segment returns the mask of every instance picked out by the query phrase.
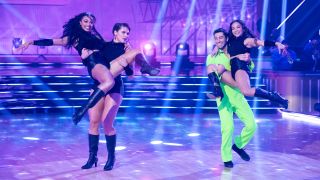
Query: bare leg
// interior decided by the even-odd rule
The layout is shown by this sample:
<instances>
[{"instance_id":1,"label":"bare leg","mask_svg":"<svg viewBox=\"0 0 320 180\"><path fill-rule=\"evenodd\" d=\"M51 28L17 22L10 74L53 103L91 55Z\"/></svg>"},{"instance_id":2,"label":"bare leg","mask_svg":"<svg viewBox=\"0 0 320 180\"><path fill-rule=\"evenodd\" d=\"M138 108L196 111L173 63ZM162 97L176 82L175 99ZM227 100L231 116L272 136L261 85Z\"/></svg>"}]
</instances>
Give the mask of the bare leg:
<instances>
[{"instance_id":1,"label":"bare leg","mask_svg":"<svg viewBox=\"0 0 320 180\"><path fill-rule=\"evenodd\" d=\"M104 109L101 118L101 120L103 123L105 134L110 136L116 134L116 132L113 126L114 120L117 114L119 108L122 101L122 95L119 93L113 93L106 96L104 104Z\"/></svg>"},{"instance_id":2,"label":"bare leg","mask_svg":"<svg viewBox=\"0 0 320 180\"><path fill-rule=\"evenodd\" d=\"M252 96L250 97L254 96L255 92L255 88L251 88L249 75L248 74L246 71L242 70L238 70L235 74L235 79L237 83L238 87L242 93L243 95L248 96Z\"/></svg>"},{"instance_id":3,"label":"bare leg","mask_svg":"<svg viewBox=\"0 0 320 180\"><path fill-rule=\"evenodd\" d=\"M90 96L86 104L85 104L79 109L77 111L73 116L72 119L75 125L80 122L80 121L85 114L89 108L94 107L99 100L103 97L104 97L105 93L111 89L114 85L114 79L111 73L107 67L101 64L96 64L91 71L93 78L99 82L98 88L94 90L94 91Z\"/></svg>"},{"instance_id":4,"label":"bare leg","mask_svg":"<svg viewBox=\"0 0 320 180\"><path fill-rule=\"evenodd\" d=\"M235 75L235 77L238 87L244 96L251 96L258 97L270 100L270 101L275 102L287 109L288 107L288 100L279 95L277 92L271 92L264 90L260 88L254 88L250 87L250 82L249 75L243 70L238 70Z\"/></svg>"},{"instance_id":5,"label":"bare leg","mask_svg":"<svg viewBox=\"0 0 320 180\"><path fill-rule=\"evenodd\" d=\"M105 136L106 138L106 142L108 153L108 159L104 167L104 170L107 171L112 170L115 162L115 157L116 137L116 131L114 127L113 126L114 121L119 108L122 101L122 95L119 93L111 93L113 94L109 94L106 98L104 107L105 107L101 117L104 125Z\"/></svg>"},{"instance_id":6,"label":"bare leg","mask_svg":"<svg viewBox=\"0 0 320 180\"><path fill-rule=\"evenodd\" d=\"M101 112L102 112L104 107L104 103L106 98L102 98L102 99L98 101L96 105L88 110L89 120L90 120L89 124L89 128L88 130L89 134L98 135L99 135L99 127L101 122ZM93 91L94 90L91 90L91 94Z\"/></svg>"},{"instance_id":7,"label":"bare leg","mask_svg":"<svg viewBox=\"0 0 320 180\"><path fill-rule=\"evenodd\" d=\"M238 88L237 82L233 79L230 71L226 71L221 75L221 79L220 80L224 83L230 86Z\"/></svg>"},{"instance_id":8,"label":"bare leg","mask_svg":"<svg viewBox=\"0 0 320 180\"><path fill-rule=\"evenodd\" d=\"M105 92L105 93L111 89L113 87L114 83L114 77L107 67L101 64L96 64L92 70L92 74L93 78L99 82L98 88Z\"/></svg>"},{"instance_id":9,"label":"bare leg","mask_svg":"<svg viewBox=\"0 0 320 180\"><path fill-rule=\"evenodd\" d=\"M159 69L155 68L152 68L146 61L143 57L140 51L136 50L131 50L129 51L117 58L111 62L111 66L110 70L114 76L115 77L122 72L125 67L126 67L134 61L141 65L141 71L142 73L146 73L153 76L153 75L157 75L159 73Z\"/></svg>"},{"instance_id":10,"label":"bare leg","mask_svg":"<svg viewBox=\"0 0 320 180\"><path fill-rule=\"evenodd\" d=\"M101 117L101 113L103 109L104 103L104 98L103 98L99 100L96 105L88 110L90 122L89 127L88 133L89 155L88 159L86 163L86 164L81 167L83 169L90 169L93 165L97 166L98 159L97 156L99 140L99 128ZM91 90L91 95L93 92L93 90Z\"/></svg>"}]
</instances>

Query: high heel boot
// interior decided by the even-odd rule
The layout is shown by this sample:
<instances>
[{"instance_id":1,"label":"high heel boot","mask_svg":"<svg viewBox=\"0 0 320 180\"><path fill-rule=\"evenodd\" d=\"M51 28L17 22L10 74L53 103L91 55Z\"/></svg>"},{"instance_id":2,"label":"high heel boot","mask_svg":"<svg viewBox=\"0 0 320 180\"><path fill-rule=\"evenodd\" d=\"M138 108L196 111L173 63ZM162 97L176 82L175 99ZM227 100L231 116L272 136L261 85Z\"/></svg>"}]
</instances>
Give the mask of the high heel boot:
<instances>
[{"instance_id":1,"label":"high heel boot","mask_svg":"<svg viewBox=\"0 0 320 180\"><path fill-rule=\"evenodd\" d=\"M116 135L110 135L112 136L105 135L107 148L108 154L108 159L104 167L104 171L107 171L112 170L115 162L115 155L116 139Z\"/></svg>"},{"instance_id":2,"label":"high heel boot","mask_svg":"<svg viewBox=\"0 0 320 180\"><path fill-rule=\"evenodd\" d=\"M135 62L139 65L141 66L140 72L143 74L149 74L151 76L155 76L159 74L160 70L157 68L155 68L151 67L151 66L146 60L144 56L140 53L135 56Z\"/></svg>"},{"instance_id":3,"label":"high heel boot","mask_svg":"<svg viewBox=\"0 0 320 180\"><path fill-rule=\"evenodd\" d=\"M286 110L288 107L288 100L281 96L276 92L271 92L264 90L260 88L256 88L256 90L254 96L257 97L258 97L270 100L270 101L275 102L279 104L285 108Z\"/></svg>"},{"instance_id":4,"label":"high heel boot","mask_svg":"<svg viewBox=\"0 0 320 180\"><path fill-rule=\"evenodd\" d=\"M96 168L97 166L97 164L98 160L97 155L99 139L99 135L94 135L88 134L89 146L89 157L86 163L86 164L81 167L83 169L88 169L92 168L92 167L94 164Z\"/></svg>"},{"instance_id":5,"label":"high heel boot","mask_svg":"<svg viewBox=\"0 0 320 180\"><path fill-rule=\"evenodd\" d=\"M79 108L75 114L73 115L72 119L75 125L77 125L85 114L89 108L93 107L105 94L101 89L97 88L91 95L88 100L86 104Z\"/></svg>"},{"instance_id":6,"label":"high heel boot","mask_svg":"<svg viewBox=\"0 0 320 180\"><path fill-rule=\"evenodd\" d=\"M222 99L224 95L221 88L220 81L217 74L214 72L211 73L210 74L209 72L208 77L210 81L213 85L214 86L213 89L212 95L215 97L221 97L221 99Z\"/></svg>"}]
</instances>

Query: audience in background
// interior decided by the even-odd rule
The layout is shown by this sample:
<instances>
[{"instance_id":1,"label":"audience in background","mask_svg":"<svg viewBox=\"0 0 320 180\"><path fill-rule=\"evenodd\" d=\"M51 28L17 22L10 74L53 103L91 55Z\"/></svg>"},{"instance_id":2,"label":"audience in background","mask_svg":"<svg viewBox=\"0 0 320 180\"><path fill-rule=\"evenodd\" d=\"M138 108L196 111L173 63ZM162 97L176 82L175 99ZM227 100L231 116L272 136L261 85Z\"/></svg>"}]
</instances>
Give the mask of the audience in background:
<instances>
[{"instance_id":1,"label":"audience in background","mask_svg":"<svg viewBox=\"0 0 320 180\"><path fill-rule=\"evenodd\" d=\"M285 40L281 43L287 46L287 47L286 51L281 52L276 48L274 48L274 47L270 49L272 60L272 66L273 70L294 70L293 68L297 61L297 56L296 52L289 48L289 47L286 41Z\"/></svg>"},{"instance_id":2,"label":"audience in background","mask_svg":"<svg viewBox=\"0 0 320 180\"><path fill-rule=\"evenodd\" d=\"M303 57L302 59L305 64L307 69L313 71L320 70L320 39L319 35L315 35L305 46L303 52Z\"/></svg>"}]
</instances>

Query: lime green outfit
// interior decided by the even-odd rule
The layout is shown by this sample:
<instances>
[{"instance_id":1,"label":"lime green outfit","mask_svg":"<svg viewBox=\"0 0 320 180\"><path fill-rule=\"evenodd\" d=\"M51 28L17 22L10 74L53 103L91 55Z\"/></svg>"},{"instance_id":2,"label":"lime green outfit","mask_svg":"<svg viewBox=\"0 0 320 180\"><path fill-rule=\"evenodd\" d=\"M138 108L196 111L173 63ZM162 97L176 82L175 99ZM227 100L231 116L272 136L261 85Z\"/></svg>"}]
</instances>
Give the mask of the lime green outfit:
<instances>
[{"instance_id":1,"label":"lime green outfit","mask_svg":"<svg viewBox=\"0 0 320 180\"><path fill-rule=\"evenodd\" d=\"M233 116L234 112L244 124L244 128L242 130L240 135L235 137L234 142L239 149L243 148L251 139L256 129L256 124L253 113L247 101L244 96L239 89L230 86L220 82L222 90L224 94L222 101L218 97L216 100L220 118L221 124L221 132L222 136L221 149L221 154L223 162L227 162L232 160L232 138L234 129ZM211 64L219 64L224 65L225 69L229 71L231 70L230 61L226 55L220 50L220 52L215 56L208 55L207 57L206 64L207 66Z\"/></svg>"}]
</instances>

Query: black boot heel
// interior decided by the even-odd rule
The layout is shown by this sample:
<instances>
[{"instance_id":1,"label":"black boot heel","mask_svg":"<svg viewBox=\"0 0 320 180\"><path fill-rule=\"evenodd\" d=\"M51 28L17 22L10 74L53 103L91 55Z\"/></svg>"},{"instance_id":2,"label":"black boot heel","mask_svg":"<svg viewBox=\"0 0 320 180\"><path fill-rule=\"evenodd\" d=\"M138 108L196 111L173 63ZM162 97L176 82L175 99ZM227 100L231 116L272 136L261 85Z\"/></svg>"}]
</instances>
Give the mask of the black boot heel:
<instances>
[{"instance_id":1,"label":"black boot heel","mask_svg":"<svg viewBox=\"0 0 320 180\"><path fill-rule=\"evenodd\" d=\"M109 136L105 135L106 140L107 144L108 155L108 159L104 167L104 171L109 171L113 169L115 161L115 155L116 139L116 135Z\"/></svg>"},{"instance_id":2,"label":"black boot heel","mask_svg":"<svg viewBox=\"0 0 320 180\"><path fill-rule=\"evenodd\" d=\"M94 164L96 168L97 166L98 160L97 155L99 139L99 135L96 135L88 134L89 146L89 156L87 161L86 164L81 167L81 169L88 169L92 168L92 167Z\"/></svg>"},{"instance_id":3,"label":"black boot heel","mask_svg":"<svg viewBox=\"0 0 320 180\"><path fill-rule=\"evenodd\" d=\"M86 164L81 167L81 169L88 169L92 168L92 167L94 164L96 168L97 166L98 159L96 154L90 153L89 158Z\"/></svg>"}]
</instances>

